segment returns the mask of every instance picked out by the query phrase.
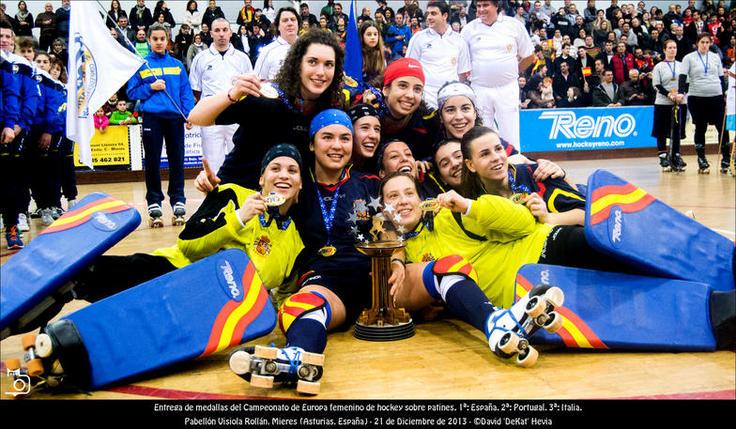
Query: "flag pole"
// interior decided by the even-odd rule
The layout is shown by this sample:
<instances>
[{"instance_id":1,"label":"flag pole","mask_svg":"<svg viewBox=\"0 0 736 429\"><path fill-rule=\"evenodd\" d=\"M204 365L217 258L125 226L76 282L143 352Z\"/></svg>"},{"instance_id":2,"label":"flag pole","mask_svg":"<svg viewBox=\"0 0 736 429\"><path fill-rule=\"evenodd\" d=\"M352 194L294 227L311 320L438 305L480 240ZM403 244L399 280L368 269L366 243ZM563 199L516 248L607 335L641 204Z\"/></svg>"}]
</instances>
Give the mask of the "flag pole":
<instances>
[{"instance_id":1,"label":"flag pole","mask_svg":"<svg viewBox=\"0 0 736 429\"><path fill-rule=\"evenodd\" d=\"M118 23L113 20L108 11L106 11L104 7L99 0L95 0L97 4L104 12L107 18L111 21L127 43L129 48L131 48L133 52L136 52L135 47L132 43L128 38L124 31L119 27ZM188 122L188 119L179 106L168 92L166 87L162 91L169 99L186 122ZM153 72L153 71L147 61L144 57L144 64L151 75L157 77Z\"/></svg>"}]
</instances>

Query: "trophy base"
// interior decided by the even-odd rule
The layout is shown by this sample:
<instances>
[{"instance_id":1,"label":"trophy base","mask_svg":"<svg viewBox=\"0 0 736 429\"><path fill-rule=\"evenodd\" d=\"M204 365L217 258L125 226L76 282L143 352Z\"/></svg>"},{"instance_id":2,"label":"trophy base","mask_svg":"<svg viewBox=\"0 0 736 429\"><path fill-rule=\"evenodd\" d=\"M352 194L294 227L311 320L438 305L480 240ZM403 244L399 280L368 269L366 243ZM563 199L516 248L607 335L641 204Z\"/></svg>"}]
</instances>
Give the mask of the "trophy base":
<instances>
[{"instance_id":1,"label":"trophy base","mask_svg":"<svg viewBox=\"0 0 736 429\"><path fill-rule=\"evenodd\" d=\"M355 323L354 336L358 339L368 341L396 341L412 337L415 333L413 321L409 320L408 322L395 325L385 325L381 326L373 325L363 325L359 323Z\"/></svg>"}]
</instances>

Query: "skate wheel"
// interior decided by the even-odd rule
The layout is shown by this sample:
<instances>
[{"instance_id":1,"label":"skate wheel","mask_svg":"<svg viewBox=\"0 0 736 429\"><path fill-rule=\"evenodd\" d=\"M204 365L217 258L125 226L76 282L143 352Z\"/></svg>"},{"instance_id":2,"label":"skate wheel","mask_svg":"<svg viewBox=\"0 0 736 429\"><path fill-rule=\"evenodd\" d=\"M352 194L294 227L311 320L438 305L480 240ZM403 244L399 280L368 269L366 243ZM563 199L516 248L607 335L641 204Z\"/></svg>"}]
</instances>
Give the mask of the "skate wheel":
<instances>
[{"instance_id":1,"label":"skate wheel","mask_svg":"<svg viewBox=\"0 0 736 429\"><path fill-rule=\"evenodd\" d=\"M255 346L254 356L259 358L273 360L277 358L278 354L278 349L273 347L259 346Z\"/></svg>"},{"instance_id":2,"label":"skate wheel","mask_svg":"<svg viewBox=\"0 0 736 429\"><path fill-rule=\"evenodd\" d=\"M244 351L240 350L235 352L230 356L229 363L230 368L235 374L239 375L243 375L250 372L251 362L251 355Z\"/></svg>"},{"instance_id":3,"label":"skate wheel","mask_svg":"<svg viewBox=\"0 0 736 429\"><path fill-rule=\"evenodd\" d=\"M10 371L15 371L21 369L21 363L20 359L16 358L12 358L5 361L5 365L7 370Z\"/></svg>"},{"instance_id":4,"label":"skate wheel","mask_svg":"<svg viewBox=\"0 0 736 429\"><path fill-rule=\"evenodd\" d=\"M539 355L537 350L533 347L529 346L524 353L519 353L516 357L516 363L520 366L525 368L529 368L535 364L537 360Z\"/></svg>"},{"instance_id":5,"label":"skate wheel","mask_svg":"<svg viewBox=\"0 0 736 429\"><path fill-rule=\"evenodd\" d=\"M552 287L545 292L545 297L548 303L554 308L558 308L563 306L564 302L564 292L558 287Z\"/></svg>"},{"instance_id":6,"label":"skate wheel","mask_svg":"<svg viewBox=\"0 0 736 429\"><path fill-rule=\"evenodd\" d=\"M551 333L557 332L562 326L563 322L563 318L556 312L552 312L549 314L549 318L543 326L544 329Z\"/></svg>"},{"instance_id":7,"label":"skate wheel","mask_svg":"<svg viewBox=\"0 0 736 429\"><path fill-rule=\"evenodd\" d=\"M304 352L301 356L301 363L305 364L317 366L324 366L324 362L325 358L324 354L312 353L308 352Z\"/></svg>"},{"instance_id":8,"label":"skate wheel","mask_svg":"<svg viewBox=\"0 0 736 429\"><path fill-rule=\"evenodd\" d=\"M541 296L537 295L538 296L531 297L527 303L526 308L526 313L531 317L535 319L544 313L546 309L546 302Z\"/></svg>"},{"instance_id":9,"label":"skate wheel","mask_svg":"<svg viewBox=\"0 0 736 429\"><path fill-rule=\"evenodd\" d=\"M44 373L44 369L42 361L39 359L30 359L27 363L28 374L32 377L38 377Z\"/></svg>"},{"instance_id":10,"label":"skate wheel","mask_svg":"<svg viewBox=\"0 0 736 429\"><path fill-rule=\"evenodd\" d=\"M518 349L520 338L518 335L512 332L508 332L503 335L498 344L498 349L502 352L509 355L515 353Z\"/></svg>"},{"instance_id":11,"label":"skate wheel","mask_svg":"<svg viewBox=\"0 0 736 429\"><path fill-rule=\"evenodd\" d=\"M35 347L37 356L41 358L47 358L52 355L53 349L52 341L49 335L45 334L39 334L36 338L35 343Z\"/></svg>"},{"instance_id":12,"label":"skate wheel","mask_svg":"<svg viewBox=\"0 0 736 429\"><path fill-rule=\"evenodd\" d=\"M670 167L664 167L663 166L662 171L666 173L668 172L671 172L672 170L672 168Z\"/></svg>"},{"instance_id":13,"label":"skate wheel","mask_svg":"<svg viewBox=\"0 0 736 429\"><path fill-rule=\"evenodd\" d=\"M22 336L22 341L21 339L23 351L28 351L31 347L35 347L36 338L36 334L27 334Z\"/></svg>"},{"instance_id":14,"label":"skate wheel","mask_svg":"<svg viewBox=\"0 0 736 429\"><path fill-rule=\"evenodd\" d=\"M263 388L267 388L269 389L273 387L274 376L265 376L254 374L252 374L250 382L251 386L256 387Z\"/></svg>"},{"instance_id":15,"label":"skate wheel","mask_svg":"<svg viewBox=\"0 0 736 429\"><path fill-rule=\"evenodd\" d=\"M312 382L304 380L298 380L296 388L297 392L304 394L311 395L318 395L320 392L320 382Z\"/></svg>"}]
</instances>

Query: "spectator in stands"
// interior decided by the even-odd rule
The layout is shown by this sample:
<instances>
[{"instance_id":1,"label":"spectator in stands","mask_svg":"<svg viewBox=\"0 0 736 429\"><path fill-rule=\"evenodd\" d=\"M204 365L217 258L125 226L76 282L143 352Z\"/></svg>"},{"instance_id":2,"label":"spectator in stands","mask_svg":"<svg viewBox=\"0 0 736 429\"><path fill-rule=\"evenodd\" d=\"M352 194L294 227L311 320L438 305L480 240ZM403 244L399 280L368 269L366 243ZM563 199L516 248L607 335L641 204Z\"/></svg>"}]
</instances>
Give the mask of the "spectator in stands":
<instances>
[{"instance_id":1,"label":"spectator in stands","mask_svg":"<svg viewBox=\"0 0 736 429\"><path fill-rule=\"evenodd\" d=\"M250 60L250 46L248 42L248 38L249 36L247 27L243 25L240 25L237 32L232 33L231 42L234 48L249 55L249 61L252 67L253 64Z\"/></svg>"},{"instance_id":2,"label":"spectator in stands","mask_svg":"<svg viewBox=\"0 0 736 429\"><path fill-rule=\"evenodd\" d=\"M193 35L191 31L191 27L187 23L182 23L180 27L179 32L175 38L174 42L175 52L175 56L180 60L186 64L186 58L188 51L189 47L193 41Z\"/></svg>"},{"instance_id":3,"label":"spectator in stands","mask_svg":"<svg viewBox=\"0 0 736 429\"><path fill-rule=\"evenodd\" d=\"M155 21L163 26L167 32L169 36L169 40L171 44L173 48L173 42L172 27L170 23L166 21L167 18L165 13L163 12L158 13L160 14L154 15L155 19Z\"/></svg>"},{"instance_id":4,"label":"spectator in stands","mask_svg":"<svg viewBox=\"0 0 736 429\"><path fill-rule=\"evenodd\" d=\"M52 44L51 53L50 51L51 56L57 58L64 64L68 64L68 52L66 48L66 44L65 40L61 38L56 38Z\"/></svg>"},{"instance_id":5,"label":"spectator in stands","mask_svg":"<svg viewBox=\"0 0 736 429\"><path fill-rule=\"evenodd\" d=\"M389 61L395 60L404 56L404 52L412 35L410 27L404 23L404 15L398 14L396 16L396 23L390 26L387 32L384 40L386 44L391 50L391 57Z\"/></svg>"},{"instance_id":6,"label":"spectator in stands","mask_svg":"<svg viewBox=\"0 0 736 429\"><path fill-rule=\"evenodd\" d=\"M519 103L520 109L527 109L532 100L528 97L528 93L527 82L526 77L520 76L518 79L520 91L519 92Z\"/></svg>"},{"instance_id":7,"label":"spectator in stands","mask_svg":"<svg viewBox=\"0 0 736 429\"><path fill-rule=\"evenodd\" d=\"M386 60L384 54L384 49L382 37L375 23L371 21L367 21L362 24L359 29L359 33L361 42L363 65L363 82L368 83L377 77L383 74L386 67Z\"/></svg>"},{"instance_id":8,"label":"spectator in stands","mask_svg":"<svg viewBox=\"0 0 736 429\"><path fill-rule=\"evenodd\" d=\"M186 57L186 67L188 72L190 70L191 64L194 58L198 53L203 51L207 49L208 45L203 42L201 33L194 35L192 44L189 46Z\"/></svg>"},{"instance_id":9,"label":"spectator in stands","mask_svg":"<svg viewBox=\"0 0 736 429\"><path fill-rule=\"evenodd\" d=\"M706 31L706 24L702 17L701 13L698 11L693 11L693 19L692 23L685 28L685 36L690 44L694 45L698 35Z\"/></svg>"},{"instance_id":10,"label":"spectator in stands","mask_svg":"<svg viewBox=\"0 0 736 429\"><path fill-rule=\"evenodd\" d=\"M131 27L135 30L142 29L146 31L150 25L154 22L153 16L149 8L145 7L145 0L136 0L136 5L131 10L128 16Z\"/></svg>"},{"instance_id":11,"label":"spectator in stands","mask_svg":"<svg viewBox=\"0 0 736 429\"><path fill-rule=\"evenodd\" d=\"M635 66L641 74L646 74L652 71L654 67L654 63L649 51L645 51L640 47L636 47L634 50Z\"/></svg>"},{"instance_id":12,"label":"spectator in stands","mask_svg":"<svg viewBox=\"0 0 736 429\"><path fill-rule=\"evenodd\" d=\"M141 58L145 58L150 52L150 46L146 38L146 34L144 30L138 30L134 43L134 45L136 52Z\"/></svg>"},{"instance_id":13,"label":"spectator in stands","mask_svg":"<svg viewBox=\"0 0 736 429\"><path fill-rule=\"evenodd\" d=\"M273 1L271 0L264 0L263 5L262 11L264 15L268 20L270 22L274 22L276 18L277 12L273 5Z\"/></svg>"},{"instance_id":14,"label":"spectator in stands","mask_svg":"<svg viewBox=\"0 0 736 429\"><path fill-rule=\"evenodd\" d=\"M105 114L105 111L103 107L100 107L95 114L93 119L95 128L99 130L102 133L104 133L109 125L110 124L109 119Z\"/></svg>"},{"instance_id":15,"label":"spectator in stands","mask_svg":"<svg viewBox=\"0 0 736 429\"><path fill-rule=\"evenodd\" d=\"M167 3L163 0L158 0L156 5L152 16L161 23L159 16L162 14L164 15L164 22L168 24L171 31L176 25L176 23L168 7Z\"/></svg>"},{"instance_id":16,"label":"spectator in stands","mask_svg":"<svg viewBox=\"0 0 736 429\"><path fill-rule=\"evenodd\" d=\"M586 104L584 100L583 96L579 88L572 86L567 89L566 96L557 102L557 108L573 108L584 107Z\"/></svg>"},{"instance_id":17,"label":"spectator in stands","mask_svg":"<svg viewBox=\"0 0 736 429\"><path fill-rule=\"evenodd\" d=\"M118 40L126 49L130 49L130 48L126 40L132 41L136 39L135 38L137 30L133 29L129 24L128 18L125 16L120 16L118 20L118 24L119 30L115 29L118 33Z\"/></svg>"},{"instance_id":18,"label":"spectator in stands","mask_svg":"<svg viewBox=\"0 0 736 429\"><path fill-rule=\"evenodd\" d=\"M259 26L255 26L253 29L253 34L249 38L248 42L250 47L250 54L252 65L255 65L259 57L262 50L268 45L272 42L272 38L269 34L265 32L263 28Z\"/></svg>"},{"instance_id":19,"label":"spectator in stands","mask_svg":"<svg viewBox=\"0 0 736 429\"><path fill-rule=\"evenodd\" d=\"M580 87L581 85L579 76L576 72L571 70L567 62L562 62L560 65L560 72L555 75L553 79L553 88L555 101L558 102L567 96L567 90L571 87Z\"/></svg>"},{"instance_id":20,"label":"spectator in stands","mask_svg":"<svg viewBox=\"0 0 736 429\"><path fill-rule=\"evenodd\" d=\"M70 21L70 0L62 0L61 7L56 10L56 37L62 39L66 46L68 42Z\"/></svg>"},{"instance_id":21,"label":"spectator in stands","mask_svg":"<svg viewBox=\"0 0 736 429\"><path fill-rule=\"evenodd\" d=\"M334 3L333 14L330 23L330 28L334 31L338 30L339 19L343 19L346 24L349 18L343 11L342 5L339 3Z\"/></svg>"},{"instance_id":22,"label":"spectator in stands","mask_svg":"<svg viewBox=\"0 0 736 429\"><path fill-rule=\"evenodd\" d=\"M553 24L555 29L560 31L560 36L570 35L572 25L568 19L564 8L559 8L558 13L554 15L551 19L551 23Z\"/></svg>"},{"instance_id":23,"label":"spectator in stands","mask_svg":"<svg viewBox=\"0 0 736 429\"><path fill-rule=\"evenodd\" d=\"M255 9L252 5L252 0L244 0L244 5L241 9L238 15L237 21L236 21L238 25L244 25L248 26L251 22L255 13Z\"/></svg>"},{"instance_id":24,"label":"spectator in stands","mask_svg":"<svg viewBox=\"0 0 736 429\"><path fill-rule=\"evenodd\" d=\"M315 15L310 13L309 7L308 3L305 2L300 4L300 13L302 22L307 21L310 26L318 26L319 22Z\"/></svg>"},{"instance_id":25,"label":"spectator in stands","mask_svg":"<svg viewBox=\"0 0 736 429\"><path fill-rule=\"evenodd\" d=\"M649 97L646 92L647 92L640 81L640 72L636 69L631 69L629 72L629 80L622 83L619 87L620 94L619 98L623 105L629 106L632 105L645 105L649 104Z\"/></svg>"},{"instance_id":26,"label":"spectator in stands","mask_svg":"<svg viewBox=\"0 0 736 429\"><path fill-rule=\"evenodd\" d=\"M128 106L126 100L118 100L116 109L111 115L109 120L109 124L114 125L128 125L137 124L137 120L133 113L128 110Z\"/></svg>"},{"instance_id":27,"label":"spectator in stands","mask_svg":"<svg viewBox=\"0 0 736 429\"><path fill-rule=\"evenodd\" d=\"M677 54L676 61L682 61L683 57L692 51L692 45L684 35L684 31L682 26L675 23L673 23L671 29L674 36L673 40L677 43Z\"/></svg>"},{"instance_id":28,"label":"spectator in stands","mask_svg":"<svg viewBox=\"0 0 736 429\"><path fill-rule=\"evenodd\" d=\"M554 66L552 74L555 75L561 72L561 63L567 63L569 71L575 71L577 67L576 61L570 54L570 44L564 44L562 50L561 55L554 59Z\"/></svg>"},{"instance_id":29,"label":"spectator in stands","mask_svg":"<svg viewBox=\"0 0 736 429\"><path fill-rule=\"evenodd\" d=\"M619 87L614 81L613 71L607 68L603 73L602 83L593 89L592 102L592 107L620 107L621 105L619 97Z\"/></svg>"},{"instance_id":30,"label":"spectator in stands","mask_svg":"<svg viewBox=\"0 0 736 429\"><path fill-rule=\"evenodd\" d=\"M332 31L329 27L329 18L325 15L323 13L320 17L318 27L321 30L327 32L332 33Z\"/></svg>"},{"instance_id":31,"label":"spectator in stands","mask_svg":"<svg viewBox=\"0 0 736 429\"><path fill-rule=\"evenodd\" d=\"M542 103L547 103L547 107L551 108L555 107L555 100L553 83L553 79L549 77L542 78L542 83L540 87L540 94Z\"/></svg>"},{"instance_id":32,"label":"spectator in stands","mask_svg":"<svg viewBox=\"0 0 736 429\"><path fill-rule=\"evenodd\" d=\"M211 35L209 26L205 24L201 24L201 30L198 34L201 36L202 40L203 43L208 46L212 43L212 35Z\"/></svg>"},{"instance_id":33,"label":"spectator in stands","mask_svg":"<svg viewBox=\"0 0 736 429\"><path fill-rule=\"evenodd\" d=\"M225 15L221 8L216 4L216 0L209 0L207 9L205 11L202 17L201 22L206 24L211 27L211 24L214 19L221 18L225 18ZM186 8L189 10L189 7Z\"/></svg>"},{"instance_id":34,"label":"spectator in stands","mask_svg":"<svg viewBox=\"0 0 736 429\"><path fill-rule=\"evenodd\" d=\"M183 23L187 24L191 27L194 34L200 33L201 29L202 23L205 22L201 13L198 9L198 3L194 0L189 0L187 4L186 9L184 13ZM209 28L211 21L207 22L206 23Z\"/></svg>"},{"instance_id":35,"label":"spectator in stands","mask_svg":"<svg viewBox=\"0 0 736 429\"><path fill-rule=\"evenodd\" d=\"M328 20L328 27L329 25L329 21L332 17L334 14L335 4L334 0L328 0L326 5L321 9L320 14L321 15L323 15L327 16Z\"/></svg>"},{"instance_id":36,"label":"spectator in stands","mask_svg":"<svg viewBox=\"0 0 736 429\"><path fill-rule=\"evenodd\" d=\"M613 70L615 82L619 85L628 79L628 71L636 67L633 55L627 51L625 42L618 42L616 55L614 55L611 61L611 69Z\"/></svg>"},{"instance_id":37,"label":"spectator in stands","mask_svg":"<svg viewBox=\"0 0 736 429\"><path fill-rule=\"evenodd\" d=\"M37 15L35 22L36 27L40 28L39 47L41 51L47 52L56 36L56 15L53 11L53 7L51 3L46 3L44 7L44 12Z\"/></svg>"},{"instance_id":38,"label":"spectator in stands","mask_svg":"<svg viewBox=\"0 0 736 429\"><path fill-rule=\"evenodd\" d=\"M110 8L107 13L106 21L106 25L110 28L114 28L116 23L118 22L120 17L124 15L127 19L127 14L121 7L119 0L111 0Z\"/></svg>"},{"instance_id":39,"label":"spectator in stands","mask_svg":"<svg viewBox=\"0 0 736 429\"><path fill-rule=\"evenodd\" d=\"M420 23L424 21L424 13L419 7L417 0L404 0L404 6L397 10L397 14L403 14L404 16L405 22L410 22L412 18L416 18Z\"/></svg>"},{"instance_id":40,"label":"spectator in stands","mask_svg":"<svg viewBox=\"0 0 736 429\"><path fill-rule=\"evenodd\" d=\"M14 31L17 37L32 37L32 31L34 23L33 19L33 15L28 11L27 5L25 1L22 0L18 2L18 11L15 16L15 27Z\"/></svg>"}]
</instances>

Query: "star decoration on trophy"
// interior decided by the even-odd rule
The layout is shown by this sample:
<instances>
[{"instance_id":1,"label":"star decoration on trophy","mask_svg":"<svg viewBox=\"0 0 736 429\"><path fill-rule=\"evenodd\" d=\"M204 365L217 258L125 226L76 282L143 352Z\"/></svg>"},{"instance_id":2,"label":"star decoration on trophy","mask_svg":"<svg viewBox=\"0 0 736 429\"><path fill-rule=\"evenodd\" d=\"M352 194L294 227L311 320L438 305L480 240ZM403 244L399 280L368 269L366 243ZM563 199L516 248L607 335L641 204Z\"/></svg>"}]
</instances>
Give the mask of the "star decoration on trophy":
<instances>
[{"instance_id":1,"label":"star decoration on trophy","mask_svg":"<svg viewBox=\"0 0 736 429\"><path fill-rule=\"evenodd\" d=\"M347 219L350 226L350 232L357 242L365 244L393 239L394 240L403 241L402 233L406 229L399 225L401 218L394 207L390 204L383 205L379 198L375 198L371 197L369 203L361 199L353 201L353 209L348 215Z\"/></svg>"}]
</instances>

